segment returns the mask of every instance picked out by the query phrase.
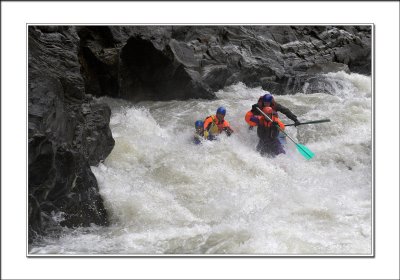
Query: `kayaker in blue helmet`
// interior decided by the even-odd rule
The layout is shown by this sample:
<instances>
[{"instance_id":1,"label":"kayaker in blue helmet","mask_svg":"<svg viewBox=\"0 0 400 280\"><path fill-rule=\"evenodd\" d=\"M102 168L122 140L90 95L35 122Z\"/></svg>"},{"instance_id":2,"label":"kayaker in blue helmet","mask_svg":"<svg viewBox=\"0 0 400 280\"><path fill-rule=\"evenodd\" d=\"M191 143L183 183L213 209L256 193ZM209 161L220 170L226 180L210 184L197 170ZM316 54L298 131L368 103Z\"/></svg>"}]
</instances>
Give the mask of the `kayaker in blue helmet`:
<instances>
[{"instance_id":1,"label":"kayaker in blue helmet","mask_svg":"<svg viewBox=\"0 0 400 280\"><path fill-rule=\"evenodd\" d=\"M219 107L216 112L216 114L221 114L219 115L225 116L226 114L226 109L223 107Z\"/></svg>"},{"instance_id":2,"label":"kayaker in blue helmet","mask_svg":"<svg viewBox=\"0 0 400 280\"><path fill-rule=\"evenodd\" d=\"M195 144L200 144L202 140L203 138L204 140L204 122L201 120L197 120L195 123L195 132L194 136L193 141Z\"/></svg>"},{"instance_id":3,"label":"kayaker in blue helmet","mask_svg":"<svg viewBox=\"0 0 400 280\"><path fill-rule=\"evenodd\" d=\"M204 124L204 137L210 140L214 140L216 135L220 134L223 130L229 137L233 132L233 130L232 130L228 121L224 119L226 114L226 109L223 107L219 107L216 112L216 115L209 116L205 119Z\"/></svg>"},{"instance_id":4,"label":"kayaker in blue helmet","mask_svg":"<svg viewBox=\"0 0 400 280\"><path fill-rule=\"evenodd\" d=\"M274 112L281 112L286 115L289 119L293 120L296 126L300 124L298 120L296 115L291 112L288 108L278 103L274 100L274 98L270 92L266 91L266 94L260 97L257 103L252 105L252 109L246 113L245 117L245 121L250 125L250 127L256 126L258 125L259 117L261 114L256 108L260 108L261 110L266 107L270 107L272 108Z\"/></svg>"}]
</instances>

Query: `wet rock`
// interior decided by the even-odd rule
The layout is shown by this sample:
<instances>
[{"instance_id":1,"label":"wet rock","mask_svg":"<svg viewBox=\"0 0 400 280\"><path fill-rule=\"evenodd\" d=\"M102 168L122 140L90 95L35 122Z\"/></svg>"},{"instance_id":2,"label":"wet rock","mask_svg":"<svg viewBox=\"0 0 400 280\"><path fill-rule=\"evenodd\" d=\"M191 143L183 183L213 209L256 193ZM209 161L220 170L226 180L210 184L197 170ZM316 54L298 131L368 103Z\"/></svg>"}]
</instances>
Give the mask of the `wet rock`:
<instances>
[{"instance_id":1,"label":"wet rock","mask_svg":"<svg viewBox=\"0 0 400 280\"><path fill-rule=\"evenodd\" d=\"M199 66L199 62L195 58L193 49L189 47L186 43L182 42L179 42L174 39L171 39L171 40L168 46L169 46L174 55L175 59L186 67L193 68L195 68Z\"/></svg>"},{"instance_id":2,"label":"wet rock","mask_svg":"<svg viewBox=\"0 0 400 280\"><path fill-rule=\"evenodd\" d=\"M228 78L232 75L229 69L226 65L212 65L203 68L203 76L202 78L205 84L209 85L212 90L216 91L224 87Z\"/></svg>"},{"instance_id":3,"label":"wet rock","mask_svg":"<svg viewBox=\"0 0 400 280\"><path fill-rule=\"evenodd\" d=\"M83 51L88 47L91 51L91 55L85 54L83 60L102 62L88 67L92 70L84 71L86 88L94 87L95 91L101 95L116 96L136 101L145 99L158 100L200 98L215 98L213 92L231 84L242 82L249 86L268 86L278 90L274 94L283 94L294 93L302 88L304 81L319 70L328 71L330 67L334 72L340 68L323 66L329 63L339 63L347 66L343 70L371 74L371 27L359 26L118 26L102 27L80 27L81 47ZM279 78L272 83L259 80L267 76L275 76ZM106 63L103 53L110 53L110 60ZM184 93L179 87L185 85ZM121 54L117 63L116 54Z\"/></svg>"},{"instance_id":4,"label":"wet rock","mask_svg":"<svg viewBox=\"0 0 400 280\"><path fill-rule=\"evenodd\" d=\"M319 74L324 74L332 72L337 72L342 71L348 73L350 72L348 65L340 63L332 62L328 62L324 63L318 63L314 64L309 68L305 72L310 75Z\"/></svg>"},{"instance_id":5,"label":"wet rock","mask_svg":"<svg viewBox=\"0 0 400 280\"><path fill-rule=\"evenodd\" d=\"M90 169L90 165L97 165L100 160L104 160L111 151L114 144L109 127L110 111L107 105L96 102L92 97L85 94L85 83L80 71L81 66L79 60L79 38L73 27L36 27L30 26L28 41L29 46L28 103L28 203L29 242L37 235L45 234L55 223L52 217L56 215L63 215L62 225L73 226L87 226L93 223L100 225L108 225L108 220L101 196L99 195L97 183Z\"/></svg>"}]
</instances>

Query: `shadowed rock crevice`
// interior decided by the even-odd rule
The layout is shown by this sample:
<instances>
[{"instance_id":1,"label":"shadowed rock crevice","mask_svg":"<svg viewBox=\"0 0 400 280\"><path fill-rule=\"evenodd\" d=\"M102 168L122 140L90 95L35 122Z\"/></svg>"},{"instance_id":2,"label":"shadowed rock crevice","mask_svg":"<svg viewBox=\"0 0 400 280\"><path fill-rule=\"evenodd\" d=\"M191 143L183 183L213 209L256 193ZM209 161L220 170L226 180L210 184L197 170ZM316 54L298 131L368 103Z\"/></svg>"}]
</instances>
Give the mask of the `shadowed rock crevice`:
<instances>
[{"instance_id":1,"label":"shadowed rock crevice","mask_svg":"<svg viewBox=\"0 0 400 280\"><path fill-rule=\"evenodd\" d=\"M117 44L113 37L109 28L105 26L89 26L87 27L81 27L78 32L80 38L79 51L79 61L81 66L80 70L82 74L84 81L86 93L95 96L104 96L117 97L119 93L118 71L119 63L119 48L116 48Z\"/></svg>"},{"instance_id":2,"label":"shadowed rock crevice","mask_svg":"<svg viewBox=\"0 0 400 280\"><path fill-rule=\"evenodd\" d=\"M173 40L161 49L157 49L153 43L140 37L130 37L121 51L120 82L121 87L119 97L126 99L135 101L146 100L164 100L198 98L210 98L214 97L209 87L202 83L200 75L195 68L197 62L194 59L192 50L184 45L183 46Z\"/></svg>"},{"instance_id":3,"label":"shadowed rock crevice","mask_svg":"<svg viewBox=\"0 0 400 280\"><path fill-rule=\"evenodd\" d=\"M151 100L158 99L162 99L166 100L170 98L166 94L175 70L173 63L174 62L172 53L164 52L156 49L150 41L144 40L138 36L134 38L130 38L122 49L121 54L121 81L120 79L121 87L120 97L132 100L143 100L147 99Z\"/></svg>"},{"instance_id":4,"label":"shadowed rock crevice","mask_svg":"<svg viewBox=\"0 0 400 280\"><path fill-rule=\"evenodd\" d=\"M82 67L81 70L84 75L85 85L85 89L87 93L96 96L104 96L117 97L119 92L118 73L116 65L106 63L98 59L92 52L89 47L82 47L79 54Z\"/></svg>"}]
</instances>

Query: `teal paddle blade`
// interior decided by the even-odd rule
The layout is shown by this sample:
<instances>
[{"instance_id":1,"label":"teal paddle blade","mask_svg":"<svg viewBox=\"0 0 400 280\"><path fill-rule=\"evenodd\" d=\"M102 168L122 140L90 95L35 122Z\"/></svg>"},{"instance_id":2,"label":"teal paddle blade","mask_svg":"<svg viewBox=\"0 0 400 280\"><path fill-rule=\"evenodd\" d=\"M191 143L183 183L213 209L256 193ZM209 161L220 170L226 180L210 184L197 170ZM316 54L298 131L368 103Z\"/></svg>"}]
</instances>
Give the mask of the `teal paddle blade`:
<instances>
[{"instance_id":1,"label":"teal paddle blade","mask_svg":"<svg viewBox=\"0 0 400 280\"><path fill-rule=\"evenodd\" d=\"M308 160L314 157L315 154L311 151L305 146L300 144L296 144L297 148L298 151Z\"/></svg>"}]
</instances>

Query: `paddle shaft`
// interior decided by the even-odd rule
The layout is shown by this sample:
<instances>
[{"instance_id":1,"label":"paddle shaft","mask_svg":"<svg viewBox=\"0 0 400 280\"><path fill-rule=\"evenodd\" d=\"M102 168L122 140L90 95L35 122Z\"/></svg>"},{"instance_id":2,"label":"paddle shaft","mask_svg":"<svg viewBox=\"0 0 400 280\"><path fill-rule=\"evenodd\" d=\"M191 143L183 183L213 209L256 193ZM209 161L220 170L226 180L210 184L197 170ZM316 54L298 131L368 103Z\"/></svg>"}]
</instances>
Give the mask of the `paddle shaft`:
<instances>
[{"instance_id":1,"label":"paddle shaft","mask_svg":"<svg viewBox=\"0 0 400 280\"><path fill-rule=\"evenodd\" d=\"M323 123L326 122L330 122L330 119L321 119L323 120L319 120L304 122L300 123L296 126L306 124ZM292 123L294 124L285 124L285 126L293 126L296 124Z\"/></svg>"}]
</instances>

